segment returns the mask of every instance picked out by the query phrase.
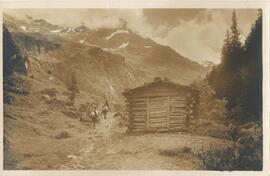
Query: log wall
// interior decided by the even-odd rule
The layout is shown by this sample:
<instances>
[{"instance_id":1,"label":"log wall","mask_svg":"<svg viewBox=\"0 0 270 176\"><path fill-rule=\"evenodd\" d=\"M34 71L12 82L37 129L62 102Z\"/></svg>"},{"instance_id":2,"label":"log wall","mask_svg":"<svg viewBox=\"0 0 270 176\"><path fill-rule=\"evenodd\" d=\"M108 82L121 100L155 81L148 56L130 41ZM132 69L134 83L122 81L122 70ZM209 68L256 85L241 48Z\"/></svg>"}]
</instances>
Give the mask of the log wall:
<instances>
[{"instance_id":1,"label":"log wall","mask_svg":"<svg viewBox=\"0 0 270 176\"><path fill-rule=\"evenodd\" d=\"M150 89L141 91L141 92L135 95L131 96L127 99L127 104L129 115L130 122L129 126L131 131L161 131L180 130L187 126L189 119L191 116L192 108L195 108L191 104L193 100L188 91L176 90L171 89L167 87L155 87Z\"/></svg>"}]
</instances>

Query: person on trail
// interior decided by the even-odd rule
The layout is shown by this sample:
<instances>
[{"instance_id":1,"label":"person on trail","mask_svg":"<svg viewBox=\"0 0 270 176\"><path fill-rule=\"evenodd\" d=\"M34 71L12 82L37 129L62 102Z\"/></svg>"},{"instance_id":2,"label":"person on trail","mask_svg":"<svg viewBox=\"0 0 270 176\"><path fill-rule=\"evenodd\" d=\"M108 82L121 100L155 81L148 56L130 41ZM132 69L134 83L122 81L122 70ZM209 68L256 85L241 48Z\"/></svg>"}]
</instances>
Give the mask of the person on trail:
<instances>
[{"instance_id":1,"label":"person on trail","mask_svg":"<svg viewBox=\"0 0 270 176\"><path fill-rule=\"evenodd\" d=\"M107 119L107 114L109 110L109 105L107 100L106 100L102 108L101 112L104 119Z\"/></svg>"},{"instance_id":2,"label":"person on trail","mask_svg":"<svg viewBox=\"0 0 270 176\"><path fill-rule=\"evenodd\" d=\"M92 126L94 130L95 130L97 122L98 122L98 114L97 107L95 104L93 105L89 108L88 114L92 123Z\"/></svg>"}]
</instances>

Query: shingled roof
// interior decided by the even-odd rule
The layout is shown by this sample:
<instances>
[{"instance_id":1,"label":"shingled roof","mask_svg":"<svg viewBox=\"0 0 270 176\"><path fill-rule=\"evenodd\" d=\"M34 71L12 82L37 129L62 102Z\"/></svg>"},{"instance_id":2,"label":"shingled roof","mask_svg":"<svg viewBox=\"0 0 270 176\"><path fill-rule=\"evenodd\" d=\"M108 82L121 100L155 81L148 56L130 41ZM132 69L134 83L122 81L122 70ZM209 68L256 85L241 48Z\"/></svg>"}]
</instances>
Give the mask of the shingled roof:
<instances>
[{"instance_id":1,"label":"shingled roof","mask_svg":"<svg viewBox=\"0 0 270 176\"><path fill-rule=\"evenodd\" d=\"M189 86L187 86L179 84L172 82L167 78L161 79L163 78L157 77L151 82L147 83L145 83L141 86L137 87L133 89L129 89L125 90L122 94L126 97L128 97L130 95L140 91L144 89L145 89L156 86L161 85L165 85L177 88L178 89L180 89L191 90L196 91Z\"/></svg>"}]
</instances>

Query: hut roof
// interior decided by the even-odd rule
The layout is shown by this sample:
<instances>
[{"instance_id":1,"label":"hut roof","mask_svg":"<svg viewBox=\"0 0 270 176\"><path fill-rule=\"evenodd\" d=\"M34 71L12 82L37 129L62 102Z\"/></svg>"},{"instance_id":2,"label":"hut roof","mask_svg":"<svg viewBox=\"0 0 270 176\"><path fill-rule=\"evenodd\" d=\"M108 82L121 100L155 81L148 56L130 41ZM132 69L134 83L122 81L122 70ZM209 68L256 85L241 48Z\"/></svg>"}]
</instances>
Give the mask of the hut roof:
<instances>
[{"instance_id":1,"label":"hut roof","mask_svg":"<svg viewBox=\"0 0 270 176\"><path fill-rule=\"evenodd\" d=\"M126 92L123 92L123 94L126 98L127 97L132 94L136 93L142 90L152 87L163 85L167 86L174 87L177 89L183 89L193 91L191 90L196 91L194 90L189 86L187 86L179 84L172 82L166 78L164 79L159 78L155 78L152 82L146 83L145 83L141 86L137 87L133 89L128 89L124 91Z\"/></svg>"}]
</instances>

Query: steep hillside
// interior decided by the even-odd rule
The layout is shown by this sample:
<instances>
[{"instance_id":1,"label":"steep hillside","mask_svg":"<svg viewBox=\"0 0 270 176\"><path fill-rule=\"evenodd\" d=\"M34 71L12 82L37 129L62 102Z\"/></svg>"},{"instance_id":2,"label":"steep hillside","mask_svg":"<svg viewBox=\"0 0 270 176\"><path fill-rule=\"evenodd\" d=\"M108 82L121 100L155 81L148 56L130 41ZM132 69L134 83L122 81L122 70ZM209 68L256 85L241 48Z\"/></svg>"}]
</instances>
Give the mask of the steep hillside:
<instances>
[{"instance_id":1,"label":"steep hillside","mask_svg":"<svg viewBox=\"0 0 270 176\"><path fill-rule=\"evenodd\" d=\"M22 21L5 14L4 19L5 26L10 30L14 40L21 50L27 55L36 57L37 60L42 59L50 63L55 62L45 69L65 83L67 87L71 87L72 81L75 82L80 90L86 91L96 96L100 96L107 99L112 102L117 103L122 102L123 98L120 94L127 88L132 88L143 84L143 82L152 80L155 77L167 77L173 81L183 84L189 84L200 77L204 76L206 69L197 63L193 62L179 54L169 47L158 44L148 38L144 38L130 30L125 28L92 30L83 25L75 27L68 27L51 24L41 19L34 19L28 16L28 20Z\"/></svg>"},{"instance_id":2,"label":"steep hillside","mask_svg":"<svg viewBox=\"0 0 270 176\"><path fill-rule=\"evenodd\" d=\"M42 68L44 72L47 72L64 82L69 90L75 82L78 89L78 93L84 91L91 95L108 99L113 105L124 101L121 95L125 88L133 87L143 83L146 77L144 73L137 69L133 68L126 63L125 58L120 55L112 54L108 51L104 51L99 48L75 42L63 36L54 33L49 35L48 31L56 28L60 28L59 26L51 25L43 20L33 20L29 23L16 20L12 17L8 16L6 18L5 25L11 29L11 34L16 44L24 54L28 56L29 63L34 62L42 63ZM80 26L66 33L79 31L84 32L88 30L82 26ZM17 24L21 24L22 22L25 27L24 33ZM36 73L31 71L30 75L36 76ZM64 35L65 35L64 31L58 31ZM33 27L37 32L33 32Z\"/></svg>"},{"instance_id":3,"label":"steep hillside","mask_svg":"<svg viewBox=\"0 0 270 176\"><path fill-rule=\"evenodd\" d=\"M92 47L81 44L69 42L64 44L54 52L52 56L57 59L57 63L51 72L56 75L59 79L63 80L69 88L74 84L74 80L76 81L76 85L79 91L82 90L91 94L96 95L102 96L110 101L114 104L120 103L122 99L121 93L127 88L136 86L143 83L147 77L146 77L145 73L131 67L126 63L125 58L120 55L110 53L106 52L101 49L96 47Z\"/></svg>"}]
</instances>

